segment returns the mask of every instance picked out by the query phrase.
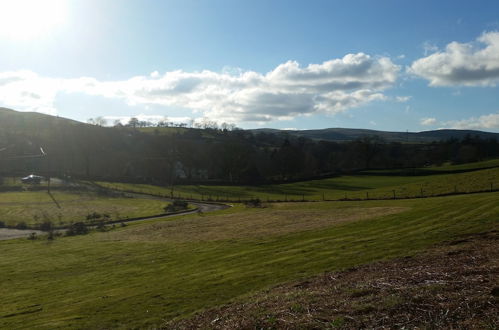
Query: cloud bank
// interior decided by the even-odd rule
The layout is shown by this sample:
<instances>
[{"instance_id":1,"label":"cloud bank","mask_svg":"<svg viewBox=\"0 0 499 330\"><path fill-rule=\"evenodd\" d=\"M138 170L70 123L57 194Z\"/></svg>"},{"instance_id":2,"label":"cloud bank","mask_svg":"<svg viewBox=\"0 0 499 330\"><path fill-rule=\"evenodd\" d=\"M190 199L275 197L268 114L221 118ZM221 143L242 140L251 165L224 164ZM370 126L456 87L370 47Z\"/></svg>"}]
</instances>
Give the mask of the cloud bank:
<instances>
[{"instance_id":1,"label":"cloud bank","mask_svg":"<svg viewBox=\"0 0 499 330\"><path fill-rule=\"evenodd\" d=\"M437 122L436 118L423 118L420 120L420 124L424 126L432 126L436 124Z\"/></svg>"},{"instance_id":2,"label":"cloud bank","mask_svg":"<svg viewBox=\"0 0 499 330\"><path fill-rule=\"evenodd\" d=\"M238 72L215 72L206 70L199 72L172 71L161 74L154 72L148 76L137 76L123 81L100 81L91 77L84 77L72 79L60 79L40 76L30 71L21 71L0 73L0 104L22 110L37 111L53 114L57 112L54 105L58 93L80 93L122 99L132 105L156 105L182 107L199 112L204 116L215 120L233 122L260 122L289 119L302 115L310 115L319 113L334 114L375 101L389 99L382 93L396 82L400 68L387 57L374 57L361 53L347 55L342 58L302 67L296 61L289 61L264 74L252 71Z\"/></svg>"},{"instance_id":3,"label":"cloud bank","mask_svg":"<svg viewBox=\"0 0 499 330\"><path fill-rule=\"evenodd\" d=\"M437 52L413 62L408 71L413 74L429 80L431 86L496 86L499 81L499 32L490 32L482 34L474 43L464 43L452 42L446 46L445 51Z\"/></svg>"},{"instance_id":4,"label":"cloud bank","mask_svg":"<svg viewBox=\"0 0 499 330\"><path fill-rule=\"evenodd\" d=\"M497 114L493 114L483 115L478 117L474 117L462 120L454 121L449 121L443 124L448 128L463 129L499 129L499 113L495 113Z\"/></svg>"}]
</instances>

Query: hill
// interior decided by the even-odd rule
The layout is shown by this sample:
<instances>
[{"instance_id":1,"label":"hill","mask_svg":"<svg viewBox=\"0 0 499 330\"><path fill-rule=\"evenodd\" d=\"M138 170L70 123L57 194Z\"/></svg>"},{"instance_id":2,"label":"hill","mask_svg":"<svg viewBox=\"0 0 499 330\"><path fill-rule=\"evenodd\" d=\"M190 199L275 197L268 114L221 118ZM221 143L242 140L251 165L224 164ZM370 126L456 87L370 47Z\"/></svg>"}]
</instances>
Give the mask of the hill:
<instances>
[{"instance_id":1,"label":"hill","mask_svg":"<svg viewBox=\"0 0 499 330\"><path fill-rule=\"evenodd\" d=\"M434 141L441 141L451 139L462 139L468 136L477 136L483 139L499 139L499 133L486 132L475 130L468 130L446 129L417 132L394 132L363 129L341 128L331 128L312 130L282 130L263 128L265 129L255 129L250 131L257 133L266 133L290 135L299 137L303 137L318 140L339 142L352 141L361 138L371 136L377 136L383 139L387 142L416 143L430 143Z\"/></svg>"},{"instance_id":2,"label":"hill","mask_svg":"<svg viewBox=\"0 0 499 330\"><path fill-rule=\"evenodd\" d=\"M290 182L366 170L422 167L431 164L441 164L446 162L461 163L486 160L499 156L499 139L488 139L498 134L481 132L469 136L470 131L438 131L415 133L404 133L343 129L334 129L307 131L249 130L230 130L213 127L199 128L121 126L117 127L103 127L38 113L26 113L0 108L0 176L23 176L32 173L47 176L67 176L95 180L150 183L168 185L187 183L259 184L273 182ZM411 134L422 137L405 143L395 142ZM444 138L464 135L465 139L448 141ZM323 141L324 137L341 142ZM375 133L383 139L372 138ZM441 142L425 143L436 139Z\"/></svg>"}]
</instances>

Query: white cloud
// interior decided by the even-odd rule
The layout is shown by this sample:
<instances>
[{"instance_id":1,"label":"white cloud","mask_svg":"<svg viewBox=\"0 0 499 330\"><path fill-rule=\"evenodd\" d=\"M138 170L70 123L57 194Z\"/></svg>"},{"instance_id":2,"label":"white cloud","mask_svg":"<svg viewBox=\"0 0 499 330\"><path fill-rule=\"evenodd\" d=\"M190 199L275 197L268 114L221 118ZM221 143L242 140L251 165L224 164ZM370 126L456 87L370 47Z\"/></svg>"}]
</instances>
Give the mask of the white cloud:
<instances>
[{"instance_id":1,"label":"white cloud","mask_svg":"<svg viewBox=\"0 0 499 330\"><path fill-rule=\"evenodd\" d=\"M411 96L396 96L395 99L397 102L404 103L408 101L413 97Z\"/></svg>"},{"instance_id":2,"label":"white cloud","mask_svg":"<svg viewBox=\"0 0 499 330\"><path fill-rule=\"evenodd\" d=\"M411 66L408 70L411 73L429 80L431 86L495 86L499 81L499 32L489 32L481 35L475 43L463 43L453 42L447 45L445 51L437 52L413 62Z\"/></svg>"},{"instance_id":3,"label":"white cloud","mask_svg":"<svg viewBox=\"0 0 499 330\"><path fill-rule=\"evenodd\" d=\"M0 73L0 104L10 107L22 110L41 112L49 114L56 114L57 112L54 106L54 101L57 94L61 89L60 81L56 79L42 78L30 71L18 71L14 72L6 72Z\"/></svg>"},{"instance_id":4,"label":"white cloud","mask_svg":"<svg viewBox=\"0 0 499 330\"><path fill-rule=\"evenodd\" d=\"M478 117L474 117L467 119L455 121L449 121L443 124L448 128L465 129L499 129L499 113L495 113L497 114L493 114L483 115Z\"/></svg>"},{"instance_id":5,"label":"white cloud","mask_svg":"<svg viewBox=\"0 0 499 330\"><path fill-rule=\"evenodd\" d=\"M423 43L424 56L426 56L431 53L437 52L439 50L438 46L435 45L427 41Z\"/></svg>"},{"instance_id":6,"label":"white cloud","mask_svg":"<svg viewBox=\"0 0 499 330\"><path fill-rule=\"evenodd\" d=\"M0 103L21 110L41 111L51 113L55 112L54 102L58 92L70 93L75 92L125 100L129 105L157 105L181 107L196 111L211 119L230 122L264 122L272 120L287 120L302 115L309 115L319 113L334 114L375 101L389 100L382 92L393 85L401 68L386 57L372 57L362 53L346 55L342 58L302 67L297 62L289 61L278 66L273 70L265 74L250 71L234 70L226 70L222 72L204 71L191 73L180 70L160 74L156 71L146 76L137 76L123 81L99 81L95 78L85 77L74 79L61 79L41 77L32 72L26 71L0 73ZM402 96L396 100L406 100Z\"/></svg>"},{"instance_id":7,"label":"white cloud","mask_svg":"<svg viewBox=\"0 0 499 330\"><path fill-rule=\"evenodd\" d=\"M423 118L420 120L420 124L426 126L432 126L436 124L437 122L438 121L434 118Z\"/></svg>"}]
</instances>

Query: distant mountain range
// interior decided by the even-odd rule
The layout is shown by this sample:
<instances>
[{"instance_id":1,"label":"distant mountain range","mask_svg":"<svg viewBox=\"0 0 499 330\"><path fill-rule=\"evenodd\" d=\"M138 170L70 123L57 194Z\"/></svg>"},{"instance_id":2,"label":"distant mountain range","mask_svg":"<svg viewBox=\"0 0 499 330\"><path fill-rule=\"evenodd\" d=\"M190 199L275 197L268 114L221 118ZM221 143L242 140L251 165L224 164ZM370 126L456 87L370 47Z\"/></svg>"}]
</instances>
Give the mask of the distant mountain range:
<instances>
[{"instance_id":1,"label":"distant mountain range","mask_svg":"<svg viewBox=\"0 0 499 330\"><path fill-rule=\"evenodd\" d=\"M339 128L332 128L309 130L283 130L263 128L250 130L256 134L261 133L286 134L293 136L310 138L315 140L334 141L336 142L349 141L368 136L378 136L389 142L430 143L428 142L446 140L452 138L462 139L467 135L478 136L484 139L490 138L499 140L499 133L486 132L475 130L468 130L446 129L418 132L394 132L363 129Z\"/></svg>"},{"instance_id":2,"label":"distant mountain range","mask_svg":"<svg viewBox=\"0 0 499 330\"><path fill-rule=\"evenodd\" d=\"M306 130L283 130L267 128L247 130L256 134L261 133L269 133L299 137L305 137L315 140L334 141L336 142L349 141L368 136L378 136L389 142L430 143L428 142L446 140L452 138L462 139L467 135L478 136L484 139L490 138L499 140L499 133L486 132L475 130L468 130L446 129L417 132L394 132L365 129L339 128L333 128ZM29 112L22 112L0 107L0 128L2 128L2 122L9 122L9 128L13 129L16 128L21 133L25 129L32 130L36 124L37 130L52 129L54 124L60 127L71 127L78 126L82 128L96 126L69 119L39 113Z\"/></svg>"}]
</instances>

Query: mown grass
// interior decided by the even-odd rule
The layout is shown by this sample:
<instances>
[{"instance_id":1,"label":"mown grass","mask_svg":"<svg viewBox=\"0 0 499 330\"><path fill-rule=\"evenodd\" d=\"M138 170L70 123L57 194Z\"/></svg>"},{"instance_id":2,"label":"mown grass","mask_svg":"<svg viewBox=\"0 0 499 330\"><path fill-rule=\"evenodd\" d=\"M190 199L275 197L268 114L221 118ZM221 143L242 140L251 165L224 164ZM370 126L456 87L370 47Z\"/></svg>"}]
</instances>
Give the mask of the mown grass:
<instances>
[{"instance_id":1,"label":"mown grass","mask_svg":"<svg viewBox=\"0 0 499 330\"><path fill-rule=\"evenodd\" d=\"M129 218L148 216L165 213L164 208L168 203L160 200L102 196L95 193L87 192L66 192L58 190L50 193L43 191L5 192L0 194L0 219L6 226L14 226L22 222L33 228L45 221L50 221L56 226L62 226L76 222L87 222L87 215L91 214L95 212L101 215L107 214L109 218L105 220L125 220Z\"/></svg>"},{"instance_id":2,"label":"mown grass","mask_svg":"<svg viewBox=\"0 0 499 330\"><path fill-rule=\"evenodd\" d=\"M263 200L314 200L365 199L406 198L435 196L444 194L476 192L499 189L499 167L454 174L440 174L423 176L369 175L341 176L332 178L299 182L287 184L264 185L258 186L223 186L201 185L180 185L174 187L174 196L181 198L190 198L208 200L227 200L236 201L254 198L259 198ZM141 184L99 182L98 184L105 187L119 190L130 191L166 196L170 196L172 188Z\"/></svg>"},{"instance_id":3,"label":"mown grass","mask_svg":"<svg viewBox=\"0 0 499 330\"><path fill-rule=\"evenodd\" d=\"M499 192L425 199L353 202L298 203L259 209L247 209L241 206L211 215L186 217L166 223L157 220L142 224L136 224L110 232L57 239L53 242L20 240L0 242L0 290L2 297L0 308L0 328L144 328L157 326L169 319L186 316L197 310L221 304L275 284L309 276L327 270L337 270L376 260L412 254L437 242L454 238L460 235L497 228L499 213ZM359 220L332 222L316 227L307 224L286 232L277 230L254 235L242 225L253 221L260 226L265 226L267 216L272 216L271 227L294 214L294 219L313 214L307 221L322 219L344 212L367 214L374 208L397 208L397 213L364 218ZM211 230L203 239L193 234L197 221ZM223 237L216 236L229 222L233 223ZM183 226L182 221L191 222Z\"/></svg>"}]
</instances>

